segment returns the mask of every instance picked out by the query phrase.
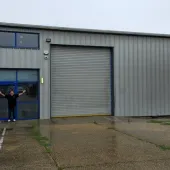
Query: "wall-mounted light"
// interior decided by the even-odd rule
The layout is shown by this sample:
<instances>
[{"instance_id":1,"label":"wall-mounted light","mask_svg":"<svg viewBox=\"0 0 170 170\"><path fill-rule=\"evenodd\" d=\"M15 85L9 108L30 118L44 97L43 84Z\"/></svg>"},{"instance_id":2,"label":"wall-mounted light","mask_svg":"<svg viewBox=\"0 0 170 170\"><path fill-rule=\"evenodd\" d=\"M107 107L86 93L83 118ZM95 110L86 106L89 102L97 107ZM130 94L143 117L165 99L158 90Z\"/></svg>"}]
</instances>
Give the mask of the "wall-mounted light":
<instances>
[{"instance_id":1,"label":"wall-mounted light","mask_svg":"<svg viewBox=\"0 0 170 170\"><path fill-rule=\"evenodd\" d=\"M45 83L44 82L44 80L42 76L41 78L41 84Z\"/></svg>"},{"instance_id":2,"label":"wall-mounted light","mask_svg":"<svg viewBox=\"0 0 170 170\"><path fill-rule=\"evenodd\" d=\"M46 42L50 43L51 42L51 38L46 38Z\"/></svg>"}]
</instances>

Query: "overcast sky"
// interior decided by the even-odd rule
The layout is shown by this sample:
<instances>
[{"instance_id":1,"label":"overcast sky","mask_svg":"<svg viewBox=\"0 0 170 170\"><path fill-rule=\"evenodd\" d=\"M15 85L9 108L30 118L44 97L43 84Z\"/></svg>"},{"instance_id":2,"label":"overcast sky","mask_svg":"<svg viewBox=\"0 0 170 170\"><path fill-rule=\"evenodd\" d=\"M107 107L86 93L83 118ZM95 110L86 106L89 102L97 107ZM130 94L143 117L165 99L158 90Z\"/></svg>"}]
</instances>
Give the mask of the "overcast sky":
<instances>
[{"instance_id":1,"label":"overcast sky","mask_svg":"<svg viewBox=\"0 0 170 170\"><path fill-rule=\"evenodd\" d=\"M162 33L166 33L170 34L170 0L4 0L0 0L1 7L0 14L0 22L7 22L28 24L45 25L57 26L82 28L101 29L110 30L143 32Z\"/></svg>"}]
</instances>

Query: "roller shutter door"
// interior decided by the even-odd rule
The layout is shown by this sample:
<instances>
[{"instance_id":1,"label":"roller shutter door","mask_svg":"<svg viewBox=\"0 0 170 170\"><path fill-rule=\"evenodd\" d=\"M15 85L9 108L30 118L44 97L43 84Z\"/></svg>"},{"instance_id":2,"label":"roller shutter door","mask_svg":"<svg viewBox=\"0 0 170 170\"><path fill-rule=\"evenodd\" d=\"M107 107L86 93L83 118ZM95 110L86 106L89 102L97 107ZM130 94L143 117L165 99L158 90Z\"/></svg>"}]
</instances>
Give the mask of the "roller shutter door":
<instances>
[{"instance_id":1,"label":"roller shutter door","mask_svg":"<svg viewBox=\"0 0 170 170\"><path fill-rule=\"evenodd\" d=\"M63 46L52 46L51 49L51 117L63 116L86 115L90 115L111 114L111 101L110 78L110 50L107 48L95 48Z\"/></svg>"}]
</instances>

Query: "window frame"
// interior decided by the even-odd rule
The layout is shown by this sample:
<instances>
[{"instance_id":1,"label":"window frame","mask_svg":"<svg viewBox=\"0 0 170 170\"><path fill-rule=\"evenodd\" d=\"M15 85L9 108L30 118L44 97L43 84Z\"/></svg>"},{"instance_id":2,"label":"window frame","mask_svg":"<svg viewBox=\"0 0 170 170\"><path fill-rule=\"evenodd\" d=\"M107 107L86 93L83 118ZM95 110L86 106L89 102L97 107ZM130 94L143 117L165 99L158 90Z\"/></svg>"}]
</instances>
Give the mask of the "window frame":
<instances>
[{"instance_id":1,"label":"window frame","mask_svg":"<svg viewBox=\"0 0 170 170\"><path fill-rule=\"evenodd\" d=\"M26 32L12 31L0 30L0 32L7 33L13 33L15 38L14 39L15 43L14 46L1 46L0 44L0 48L5 48L20 49L27 49L40 50L40 33L30 32ZM26 46L22 47L17 46L17 34L20 34L18 33L23 34L36 34L38 37L38 47L24 47Z\"/></svg>"}]
</instances>

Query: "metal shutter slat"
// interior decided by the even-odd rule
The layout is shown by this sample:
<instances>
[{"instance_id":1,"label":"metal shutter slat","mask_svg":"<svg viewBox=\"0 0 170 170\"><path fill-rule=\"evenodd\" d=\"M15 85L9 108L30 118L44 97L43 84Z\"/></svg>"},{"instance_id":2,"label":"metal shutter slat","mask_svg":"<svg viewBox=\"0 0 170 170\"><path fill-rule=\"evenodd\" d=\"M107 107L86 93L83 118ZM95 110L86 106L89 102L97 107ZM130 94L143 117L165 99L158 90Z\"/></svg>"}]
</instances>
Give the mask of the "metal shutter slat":
<instances>
[{"instance_id":1,"label":"metal shutter slat","mask_svg":"<svg viewBox=\"0 0 170 170\"><path fill-rule=\"evenodd\" d=\"M61 116L68 116L86 114L111 114L111 100L110 93L111 95L110 84L110 50L106 48L90 48L84 47L52 46L51 51L51 109L51 113L52 117Z\"/></svg>"}]
</instances>

